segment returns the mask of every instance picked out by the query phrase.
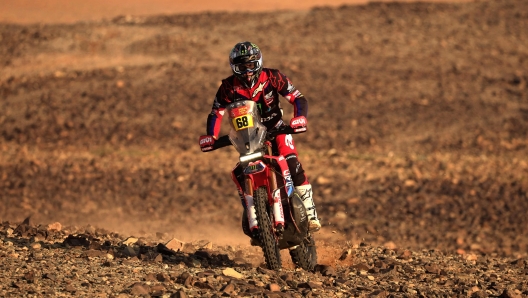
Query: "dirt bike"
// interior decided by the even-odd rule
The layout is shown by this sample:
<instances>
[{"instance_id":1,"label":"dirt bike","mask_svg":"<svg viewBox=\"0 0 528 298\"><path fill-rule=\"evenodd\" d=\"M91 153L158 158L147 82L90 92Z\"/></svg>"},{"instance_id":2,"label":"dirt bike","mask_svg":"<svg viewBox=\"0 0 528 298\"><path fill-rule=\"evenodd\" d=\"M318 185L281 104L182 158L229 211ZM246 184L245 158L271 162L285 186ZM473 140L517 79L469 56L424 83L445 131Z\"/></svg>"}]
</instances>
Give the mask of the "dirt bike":
<instances>
[{"instance_id":1,"label":"dirt bike","mask_svg":"<svg viewBox=\"0 0 528 298\"><path fill-rule=\"evenodd\" d=\"M218 138L211 147L201 150L206 152L233 145L240 154L239 160L244 172L246 194L252 196L256 218L250 218L245 208L242 215L242 227L245 234L252 238L252 244L262 247L267 267L272 270L280 270L282 266L280 250L288 249L293 262L297 266L309 271L313 271L317 261L317 255L314 237L308 230L308 216L300 196L294 188L289 169L284 157L272 152L271 139L280 134L292 134L306 131L306 127L297 129L285 126L270 131L263 125L255 101L245 100L232 103L225 108L228 116L231 129L229 134ZM251 231L249 221L258 223L258 229Z\"/></svg>"}]
</instances>

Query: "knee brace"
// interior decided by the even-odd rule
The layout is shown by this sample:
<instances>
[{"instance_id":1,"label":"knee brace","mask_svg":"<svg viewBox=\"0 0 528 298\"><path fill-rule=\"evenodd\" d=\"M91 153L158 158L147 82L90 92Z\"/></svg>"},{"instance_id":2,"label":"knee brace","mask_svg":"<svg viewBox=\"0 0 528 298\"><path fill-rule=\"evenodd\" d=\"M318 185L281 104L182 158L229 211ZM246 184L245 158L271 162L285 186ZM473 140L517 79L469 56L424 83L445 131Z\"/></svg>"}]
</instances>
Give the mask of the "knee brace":
<instances>
[{"instance_id":1,"label":"knee brace","mask_svg":"<svg viewBox=\"0 0 528 298\"><path fill-rule=\"evenodd\" d=\"M285 157L285 158L287 162L290 172L294 186L299 186L307 183L307 178L304 172L304 170L301 163L299 162L298 158L295 154L291 154Z\"/></svg>"}]
</instances>

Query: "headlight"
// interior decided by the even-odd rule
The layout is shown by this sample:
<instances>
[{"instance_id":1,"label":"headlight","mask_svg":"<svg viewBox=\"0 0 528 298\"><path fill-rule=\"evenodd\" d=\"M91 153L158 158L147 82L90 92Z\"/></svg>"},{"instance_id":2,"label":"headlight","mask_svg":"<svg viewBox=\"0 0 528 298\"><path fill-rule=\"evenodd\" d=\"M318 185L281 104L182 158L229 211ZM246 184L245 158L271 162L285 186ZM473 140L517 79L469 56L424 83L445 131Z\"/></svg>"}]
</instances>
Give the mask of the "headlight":
<instances>
[{"instance_id":1,"label":"headlight","mask_svg":"<svg viewBox=\"0 0 528 298\"><path fill-rule=\"evenodd\" d=\"M256 152L258 153L247 154L249 155L240 156L240 162L243 163L254 160L260 158L264 156L264 153L262 152Z\"/></svg>"}]
</instances>

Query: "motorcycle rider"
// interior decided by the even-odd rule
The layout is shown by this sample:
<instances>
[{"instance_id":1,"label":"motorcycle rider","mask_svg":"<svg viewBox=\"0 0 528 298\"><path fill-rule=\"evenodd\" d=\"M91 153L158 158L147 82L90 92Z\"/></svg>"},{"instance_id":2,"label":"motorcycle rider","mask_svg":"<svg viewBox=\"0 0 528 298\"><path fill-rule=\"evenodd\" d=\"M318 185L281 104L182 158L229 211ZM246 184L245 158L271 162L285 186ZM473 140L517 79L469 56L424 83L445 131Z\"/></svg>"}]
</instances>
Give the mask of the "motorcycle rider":
<instances>
[{"instance_id":1,"label":"motorcycle rider","mask_svg":"<svg viewBox=\"0 0 528 298\"><path fill-rule=\"evenodd\" d=\"M218 137L223 116L227 105L233 102L241 100L252 100L256 102L260 112L262 123L270 130L285 125L282 118L282 110L280 106L279 95L283 96L294 108L294 116L289 123L292 129L306 127L307 123L308 102L304 96L296 89L288 78L277 69L263 68L263 59L261 51L257 45L248 41L244 41L236 44L232 49L229 56L230 64L233 74L223 80L216 94L212 108L207 120L206 135L201 136L199 140L202 151L209 151ZM285 157L290 171L294 186L299 193L307 210L309 221L309 230L313 232L318 231L321 227L314 204L312 187L307 178L298 157L292 136L288 135L278 135L273 141L273 149ZM255 211L252 197L244 192L245 184L242 169L238 163L232 173L232 178L236 185L243 204L249 219ZM251 230L259 227L250 223Z\"/></svg>"}]
</instances>

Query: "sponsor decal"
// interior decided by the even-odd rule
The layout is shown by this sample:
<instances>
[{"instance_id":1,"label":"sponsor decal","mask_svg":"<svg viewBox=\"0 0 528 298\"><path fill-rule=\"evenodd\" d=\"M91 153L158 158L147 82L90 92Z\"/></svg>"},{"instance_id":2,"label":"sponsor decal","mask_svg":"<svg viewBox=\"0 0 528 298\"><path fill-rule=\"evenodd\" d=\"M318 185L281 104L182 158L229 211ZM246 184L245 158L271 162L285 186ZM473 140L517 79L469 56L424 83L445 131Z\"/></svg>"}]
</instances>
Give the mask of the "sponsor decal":
<instances>
[{"instance_id":1,"label":"sponsor decal","mask_svg":"<svg viewBox=\"0 0 528 298\"><path fill-rule=\"evenodd\" d=\"M277 116L277 113L273 113L271 116L264 118L260 119L263 121L261 122L266 122L271 120L272 119Z\"/></svg>"},{"instance_id":2,"label":"sponsor decal","mask_svg":"<svg viewBox=\"0 0 528 298\"><path fill-rule=\"evenodd\" d=\"M264 87L265 86L267 82L264 82L260 83L258 87L253 91L252 98L253 98L259 93L262 91L263 91Z\"/></svg>"},{"instance_id":3,"label":"sponsor decal","mask_svg":"<svg viewBox=\"0 0 528 298\"><path fill-rule=\"evenodd\" d=\"M282 201L280 195L280 190L278 189L274 191L273 196L274 200L273 209L275 225L282 224L285 222L283 209L282 205Z\"/></svg>"},{"instance_id":4,"label":"sponsor decal","mask_svg":"<svg viewBox=\"0 0 528 298\"><path fill-rule=\"evenodd\" d=\"M266 101L273 98L273 91L269 91L271 92L267 93L264 97Z\"/></svg>"},{"instance_id":5,"label":"sponsor decal","mask_svg":"<svg viewBox=\"0 0 528 298\"><path fill-rule=\"evenodd\" d=\"M295 89L295 88L288 79L288 84L287 88L288 92L292 93L290 92Z\"/></svg>"},{"instance_id":6,"label":"sponsor decal","mask_svg":"<svg viewBox=\"0 0 528 298\"><path fill-rule=\"evenodd\" d=\"M243 48L240 49L240 54L242 55L246 55L247 53L251 48L251 47L248 48L247 46L243 45L242 44Z\"/></svg>"},{"instance_id":7,"label":"sponsor decal","mask_svg":"<svg viewBox=\"0 0 528 298\"><path fill-rule=\"evenodd\" d=\"M293 143L293 138L289 133L285 138L285 142L286 146L291 147L289 148L293 150L295 149Z\"/></svg>"},{"instance_id":8,"label":"sponsor decal","mask_svg":"<svg viewBox=\"0 0 528 298\"><path fill-rule=\"evenodd\" d=\"M292 121L291 126L304 126L308 123L306 123L306 119L303 117L304 118L299 118Z\"/></svg>"},{"instance_id":9,"label":"sponsor decal","mask_svg":"<svg viewBox=\"0 0 528 298\"><path fill-rule=\"evenodd\" d=\"M304 222L306 219L306 214L304 206L299 205L298 209L299 211L300 218L300 222Z\"/></svg>"},{"instance_id":10,"label":"sponsor decal","mask_svg":"<svg viewBox=\"0 0 528 298\"><path fill-rule=\"evenodd\" d=\"M253 197L249 195L245 195L245 199L247 208L247 213L248 223L251 231L252 230L258 227L258 222L256 216L256 214Z\"/></svg>"},{"instance_id":11,"label":"sponsor decal","mask_svg":"<svg viewBox=\"0 0 528 298\"><path fill-rule=\"evenodd\" d=\"M240 116L247 115L248 113L248 107L244 107L246 106L242 107L241 107L233 109L230 112L230 116L231 118L235 118Z\"/></svg>"},{"instance_id":12,"label":"sponsor decal","mask_svg":"<svg viewBox=\"0 0 528 298\"><path fill-rule=\"evenodd\" d=\"M275 98L273 95L273 91L271 91L264 96L264 100L267 106L271 108L270 106Z\"/></svg>"},{"instance_id":13,"label":"sponsor decal","mask_svg":"<svg viewBox=\"0 0 528 298\"><path fill-rule=\"evenodd\" d=\"M276 189L273 193L274 203L278 203L281 202L280 192L281 191L277 189L277 191Z\"/></svg>"},{"instance_id":14,"label":"sponsor decal","mask_svg":"<svg viewBox=\"0 0 528 298\"><path fill-rule=\"evenodd\" d=\"M206 137L205 137L200 140L200 145L204 145L209 144L213 142L213 138L210 136Z\"/></svg>"},{"instance_id":15,"label":"sponsor decal","mask_svg":"<svg viewBox=\"0 0 528 298\"><path fill-rule=\"evenodd\" d=\"M296 90L291 94L296 98L301 96L301 93L297 90Z\"/></svg>"},{"instance_id":16,"label":"sponsor decal","mask_svg":"<svg viewBox=\"0 0 528 298\"><path fill-rule=\"evenodd\" d=\"M287 193L289 197L293 191L293 183L290 172L289 170L284 170L283 172L283 176L285 180L285 184L286 188Z\"/></svg>"},{"instance_id":17,"label":"sponsor decal","mask_svg":"<svg viewBox=\"0 0 528 298\"><path fill-rule=\"evenodd\" d=\"M262 172L266 167L264 163L261 162L263 161L256 161L258 162L253 162L248 165L244 170L244 174L248 175L253 174L260 172Z\"/></svg>"},{"instance_id":18,"label":"sponsor decal","mask_svg":"<svg viewBox=\"0 0 528 298\"><path fill-rule=\"evenodd\" d=\"M247 170L247 171L251 172L259 170L259 165L253 164L254 165L250 165L246 168Z\"/></svg>"}]
</instances>

